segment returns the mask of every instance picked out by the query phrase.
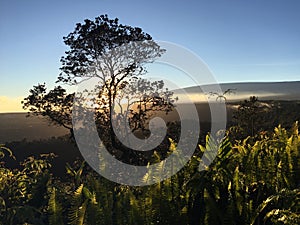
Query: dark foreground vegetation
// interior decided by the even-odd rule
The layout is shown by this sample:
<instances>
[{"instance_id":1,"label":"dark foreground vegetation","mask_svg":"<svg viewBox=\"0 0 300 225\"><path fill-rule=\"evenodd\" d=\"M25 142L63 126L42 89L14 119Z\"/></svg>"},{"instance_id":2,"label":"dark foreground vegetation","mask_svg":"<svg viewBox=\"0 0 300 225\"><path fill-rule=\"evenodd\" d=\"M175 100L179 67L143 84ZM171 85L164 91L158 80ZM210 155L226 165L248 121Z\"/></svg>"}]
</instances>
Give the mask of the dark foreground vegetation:
<instances>
[{"instance_id":1,"label":"dark foreground vegetation","mask_svg":"<svg viewBox=\"0 0 300 225\"><path fill-rule=\"evenodd\" d=\"M299 153L300 149L300 136L298 132L298 126L296 122L291 129L287 130L280 126L275 128L273 132L260 132L254 136L239 140L231 141L230 131L220 143L215 146L204 145L199 147L190 161L179 173L164 181L151 186L139 187L133 187L116 184L101 177L90 169L84 162L76 161L71 165L66 165L67 180L55 177L50 171L54 154L44 154L38 157L29 157L21 163L19 169L10 169L5 165L3 157L14 157L12 152L2 145L0 154L2 158L0 170L0 218L1 224L103 224L270 224L300 224L300 185L299 181L300 173ZM218 155L211 165L204 170L198 171L199 165L202 161L201 156L203 151L208 151L217 146L218 150ZM176 143L171 140L170 153L176 148ZM156 174L145 174L145 177L150 176L155 179Z\"/></svg>"}]
</instances>

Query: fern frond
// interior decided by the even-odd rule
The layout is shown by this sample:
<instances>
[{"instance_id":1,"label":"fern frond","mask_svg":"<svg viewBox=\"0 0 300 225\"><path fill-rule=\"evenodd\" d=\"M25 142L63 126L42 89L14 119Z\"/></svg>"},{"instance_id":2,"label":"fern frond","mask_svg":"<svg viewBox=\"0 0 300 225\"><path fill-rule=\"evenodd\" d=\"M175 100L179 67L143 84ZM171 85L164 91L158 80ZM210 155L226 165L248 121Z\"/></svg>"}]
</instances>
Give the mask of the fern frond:
<instances>
[{"instance_id":1,"label":"fern frond","mask_svg":"<svg viewBox=\"0 0 300 225\"><path fill-rule=\"evenodd\" d=\"M62 207L60 203L58 202L57 195L57 190L56 188L52 188L50 195L49 202L48 201L49 214L50 212L49 219L49 225L63 225Z\"/></svg>"}]
</instances>

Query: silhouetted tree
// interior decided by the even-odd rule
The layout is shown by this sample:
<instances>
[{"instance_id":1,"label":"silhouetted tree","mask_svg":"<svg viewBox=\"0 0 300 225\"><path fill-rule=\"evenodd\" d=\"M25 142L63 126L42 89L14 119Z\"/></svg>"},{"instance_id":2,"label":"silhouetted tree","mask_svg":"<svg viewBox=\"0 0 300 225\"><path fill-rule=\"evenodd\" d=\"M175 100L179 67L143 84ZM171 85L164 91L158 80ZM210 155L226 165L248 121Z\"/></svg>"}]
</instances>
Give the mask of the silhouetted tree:
<instances>
[{"instance_id":1,"label":"silhouetted tree","mask_svg":"<svg viewBox=\"0 0 300 225\"><path fill-rule=\"evenodd\" d=\"M250 96L249 100L245 100L239 104L238 108L234 113L233 118L242 135L242 137L248 136L252 136L252 137L260 131L261 131L268 126L268 121L269 123L270 118L266 117L269 115L270 117L269 111L271 110L271 106L258 100L258 97L254 96Z\"/></svg>"},{"instance_id":2,"label":"silhouetted tree","mask_svg":"<svg viewBox=\"0 0 300 225\"><path fill-rule=\"evenodd\" d=\"M30 89L30 95L24 99L21 103L22 103L25 110L30 110L28 115L32 114L36 116L43 116L47 118L50 122L50 123L61 126L69 130L71 135L73 134L72 129L72 124L71 113L74 97L74 93L70 94L67 94L66 90L60 86L58 86L48 92L45 83L43 84L39 84Z\"/></svg>"},{"instance_id":3,"label":"silhouetted tree","mask_svg":"<svg viewBox=\"0 0 300 225\"><path fill-rule=\"evenodd\" d=\"M228 89L223 92L209 92L208 95L212 96L216 96L216 101L222 101L222 98L225 102L227 99L226 95L230 94L235 93L235 90L237 89Z\"/></svg>"},{"instance_id":4,"label":"silhouetted tree","mask_svg":"<svg viewBox=\"0 0 300 225\"><path fill-rule=\"evenodd\" d=\"M100 85L107 91L107 102L109 113L112 113L115 101L118 93L132 78L142 74L144 69L142 63L150 62L164 52L152 39L150 35L143 32L141 28L133 27L125 25L119 24L118 19L109 19L107 15L101 15L93 21L86 19L83 24L77 23L74 31L64 38L64 42L70 49L61 59L62 66L58 81L69 84L75 84L85 79L96 77L102 81ZM114 135L110 119L110 133L111 141L114 142Z\"/></svg>"},{"instance_id":5,"label":"silhouetted tree","mask_svg":"<svg viewBox=\"0 0 300 225\"><path fill-rule=\"evenodd\" d=\"M123 89L116 102L120 110L120 115L119 113L121 119L129 120L130 125L133 132L140 129L144 131L148 125L149 119L157 111L164 111L167 113L173 109L175 101L178 99L173 97L173 92L169 91L168 88L164 89L164 83L162 80L158 81L150 81L145 79L139 78L140 79L135 79L128 85Z\"/></svg>"},{"instance_id":6,"label":"silhouetted tree","mask_svg":"<svg viewBox=\"0 0 300 225\"><path fill-rule=\"evenodd\" d=\"M57 82L65 84L74 85L91 78L98 78L99 82L95 84L94 90L98 91L98 96L95 102L98 106L96 116L97 120L107 127L109 132L109 136L114 146L115 142L115 136L112 126L112 117L115 112L114 108L117 104L121 105L119 100L126 94L125 99L131 100L126 109L127 111L124 118L130 120L132 130L143 129L146 125L152 110L170 111L172 107L172 92L165 89L163 81L158 81L152 82L138 78L145 73L144 64L152 61L163 54L165 50L160 48L158 44L154 42L149 34L143 32L140 28L119 24L118 19L109 19L107 15L101 15L93 21L86 19L83 24L80 23L76 24L75 30L67 36L63 38L66 45L70 48L61 59L62 66ZM29 95L23 102L23 108L27 109L35 115L41 115L47 117L54 123L62 126L72 131L71 115L74 97L74 93L68 95L66 90L59 86L51 90L47 94L45 84L39 85L32 88ZM134 106L135 110L129 108L128 106Z\"/></svg>"}]
</instances>

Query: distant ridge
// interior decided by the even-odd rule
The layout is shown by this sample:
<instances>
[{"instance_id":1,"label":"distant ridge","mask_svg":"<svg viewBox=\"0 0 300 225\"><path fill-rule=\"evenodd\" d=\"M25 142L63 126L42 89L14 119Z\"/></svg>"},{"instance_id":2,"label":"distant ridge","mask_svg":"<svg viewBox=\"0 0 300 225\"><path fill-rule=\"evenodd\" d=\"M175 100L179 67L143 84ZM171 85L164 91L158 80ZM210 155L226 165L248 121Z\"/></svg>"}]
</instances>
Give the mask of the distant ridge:
<instances>
[{"instance_id":1,"label":"distant ridge","mask_svg":"<svg viewBox=\"0 0 300 225\"><path fill-rule=\"evenodd\" d=\"M0 113L0 144L3 143L15 141L20 141L27 138L27 141L46 139L50 138L54 136L56 137L61 136L68 134L68 132L65 128L52 125L49 125L49 121L44 118L35 116L26 117L27 113Z\"/></svg>"}]
</instances>

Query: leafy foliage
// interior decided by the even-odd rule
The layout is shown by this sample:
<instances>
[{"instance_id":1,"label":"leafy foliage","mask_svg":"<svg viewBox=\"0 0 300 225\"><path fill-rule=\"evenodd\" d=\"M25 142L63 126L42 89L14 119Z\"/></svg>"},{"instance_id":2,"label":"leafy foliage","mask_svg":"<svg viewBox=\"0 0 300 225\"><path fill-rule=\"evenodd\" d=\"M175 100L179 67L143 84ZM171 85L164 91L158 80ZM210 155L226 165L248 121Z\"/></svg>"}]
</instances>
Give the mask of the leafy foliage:
<instances>
[{"instance_id":1,"label":"leafy foliage","mask_svg":"<svg viewBox=\"0 0 300 225\"><path fill-rule=\"evenodd\" d=\"M200 145L190 162L180 171L170 178L154 185L143 187L132 187L115 184L97 175L84 163L78 163L73 166L67 165L67 172L70 177L70 181L62 181L53 177L49 172L51 155L44 155L37 159L30 157L22 163L22 168L18 170L10 170L1 163L0 172L0 220L2 224L169 224L247 224L251 225L268 224L299 224L299 185L300 159L299 155L300 145L300 136L298 132L298 125L297 122L289 132L280 126L274 129L274 132L261 134L259 139L254 140L249 137L232 143L228 137L220 141L212 141L207 135L206 145ZM218 149L218 154L214 161L208 166L205 162L214 155L208 153L203 157L203 152ZM163 170L163 163L155 172L145 175L144 179L155 179ZM174 152L177 147L175 142L171 138L169 153ZM153 162L161 162L160 154L154 154Z\"/></svg>"},{"instance_id":2,"label":"leafy foliage","mask_svg":"<svg viewBox=\"0 0 300 225\"><path fill-rule=\"evenodd\" d=\"M72 127L71 112L74 98L74 94L67 94L65 89L60 86L58 86L48 92L45 84L39 84L33 87L30 91L30 95L22 100L23 107L25 110L29 110L30 113L37 116L43 116L47 118L52 124L59 125L64 127L72 132Z\"/></svg>"}]
</instances>

